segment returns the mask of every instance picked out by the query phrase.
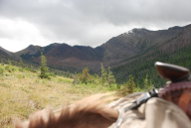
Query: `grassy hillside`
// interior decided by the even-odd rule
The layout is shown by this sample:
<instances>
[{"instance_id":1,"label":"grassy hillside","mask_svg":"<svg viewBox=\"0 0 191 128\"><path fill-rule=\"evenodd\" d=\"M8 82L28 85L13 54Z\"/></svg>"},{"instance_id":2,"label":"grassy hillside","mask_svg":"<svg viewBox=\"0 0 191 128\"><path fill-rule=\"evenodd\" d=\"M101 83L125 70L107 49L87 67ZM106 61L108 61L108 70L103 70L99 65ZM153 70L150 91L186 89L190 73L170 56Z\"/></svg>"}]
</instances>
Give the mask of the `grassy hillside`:
<instances>
[{"instance_id":1,"label":"grassy hillside","mask_svg":"<svg viewBox=\"0 0 191 128\"><path fill-rule=\"evenodd\" d=\"M66 105L71 103L84 97L97 93L108 92L109 88L101 86L101 85L93 83L87 84L77 84L73 85L73 79L63 77L59 76L51 76L51 79L40 79L38 75L40 74L37 70L32 72L26 69L10 65L0 64L0 128L8 128L13 127L11 122L16 118L20 118L23 119L27 118L29 114L40 109L47 107L51 107L58 108L62 106L62 105Z\"/></svg>"}]
</instances>

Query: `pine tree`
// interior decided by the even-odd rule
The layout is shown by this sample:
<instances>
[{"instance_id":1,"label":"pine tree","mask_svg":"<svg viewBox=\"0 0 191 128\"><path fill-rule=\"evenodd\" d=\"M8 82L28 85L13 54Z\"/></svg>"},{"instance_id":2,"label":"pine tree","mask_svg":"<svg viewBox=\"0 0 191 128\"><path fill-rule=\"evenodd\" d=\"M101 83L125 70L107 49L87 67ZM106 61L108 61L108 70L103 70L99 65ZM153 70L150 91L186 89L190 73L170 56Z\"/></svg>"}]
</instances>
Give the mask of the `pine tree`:
<instances>
[{"instance_id":1,"label":"pine tree","mask_svg":"<svg viewBox=\"0 0 191 128\"><path fill-rule=\"evenodd\" d=\"M148 75L146 75L146 77L144 79L144 86L146 90L149 90L153 88L153 85L151 81L148 77Z\"/></svg>"},{"instance_id":2,"label":"pine tree","mask_svg":"<svg viewBox=\"0 0 191 128\"><path fill-rule=\"evenodd\" d=\"M109 85L117 83L116 82L115 77L114 76L110 68L111 67L108 67L108 71L107 80Z\"/></svg>"},{"instance_id":3,"label":"pine tree","mask_svg":"<svg viewBox=\"0 0 191 128\"><path fill-rule=\"evenodd\" d=\"M103 64L101 64L101 81L103 85L106 84L107 80L107 76L108 78L107 74L108 75L106 70Z\"/></svg>"},{"instance_id":4,"label":"pine tree","mask_svg":"<svg viewBox=\"0 0 191 128\"><path fill-rule=\"evenodd\" d=\"M134 92L136 88L136 84L133 76L131 75L130 75L127 83L126 84L128 91L128 93L133 93Z\"/></svg>"},{"instance_id":5,"label":"pine tree","mask_svg":"<svg viewBox=\"0 0 191 128\"><path fill-rule=\"evenodd\" d=\"M43 78L41 79L46 78L46 79L50 78L48 72L47 61L46 57L42 54L41 55L41 61L40 74L40 78Z\"/></svg>"}]
</instances>

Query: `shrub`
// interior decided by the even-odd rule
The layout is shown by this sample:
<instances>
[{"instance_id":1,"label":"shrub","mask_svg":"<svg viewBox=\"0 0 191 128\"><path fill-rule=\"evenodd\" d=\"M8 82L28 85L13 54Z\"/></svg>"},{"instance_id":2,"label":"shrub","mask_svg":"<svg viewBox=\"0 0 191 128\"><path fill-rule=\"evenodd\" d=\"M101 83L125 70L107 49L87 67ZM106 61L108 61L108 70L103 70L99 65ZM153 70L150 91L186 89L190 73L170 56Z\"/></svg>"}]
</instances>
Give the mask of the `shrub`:
<instances>
[{"instance_id":1,"label":"shrub","mask_svg":"<svg viewBox=\"0 0 191 128\"><path fill-rule=\"evenodd\" d=\"M14 72L15 70L16 72L16 68L13 66L9 64L10 65L6 65L5 67L5 70L9 72L10 73Z\"/></svg>"},{"instance_id":2,"label":"shrub","mask_svg":"<svg viewBox=\"0 0 191 128\"><path fill-rule=\"evenodd\" d=\"M124 95L125 93L125 95L131 93L135 92L137 90L137 86L133 76L131 75L130 75L128 80L122 87L120 93Z\"/></svg>"},{"instance_id":3,"label":"shrub","mask_svg":"<svg viewBox=\"0 0 191 128\"><path fill-rule=\"evenodd\" d=\"M0 68L0 75L3 75L4 74L4 70L1 66Z\"/></svg>"},{"instance_id":4,"label":"shrub","mask_svg":"<svg viewBox=\"0 0 191 128\"><path fill-rule=\"evenodd\" d=\"M89 69L87 68L85 68L81 71L83 72L79 75L79 79L81 83L85 83L86 84L91 81L91 77L89 73Z\"/></svg>"},{"instance_id":5,"label":"shrub","mask_svg":"<svg viewBox=\"0 0 191 128\"><path fill-rule=\"evenodd\" d=\"M84 83L82 84L92 83L96 81L96 78L94 76L90 75L89 70L88 68L84 68L81 73L80 73L73 75L73 84L75 84Z\"/></svg>"}]
</instances>

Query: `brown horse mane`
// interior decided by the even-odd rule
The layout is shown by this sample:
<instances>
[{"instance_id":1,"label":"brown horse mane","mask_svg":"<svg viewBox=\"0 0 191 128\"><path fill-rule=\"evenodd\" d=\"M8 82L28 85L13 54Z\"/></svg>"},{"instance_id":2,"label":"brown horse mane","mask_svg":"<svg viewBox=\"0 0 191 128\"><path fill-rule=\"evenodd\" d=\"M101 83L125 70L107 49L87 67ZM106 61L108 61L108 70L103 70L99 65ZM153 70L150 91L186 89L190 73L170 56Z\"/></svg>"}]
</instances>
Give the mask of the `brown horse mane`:
<instances>
[{"instance_id":1,"label":"brown horse mane","mask_svg":"<svg viewBox=\"0 0 191 128\"><path fill-rule=\"evenodd\" d=\"M118 116L118 112L114 109L110 108L106 105L107 102L112 99L111 97L107 97L106 94L98 94L100 95L95 95L84 99L73 104L62 108L62 109L55 111L49 109L45 109L40 111L33 114L29 117L29 120L23 122L21 121L17 121L15 126L17 127L15 128L106 128L116 121Z\"/></svg>"}]
</instances>

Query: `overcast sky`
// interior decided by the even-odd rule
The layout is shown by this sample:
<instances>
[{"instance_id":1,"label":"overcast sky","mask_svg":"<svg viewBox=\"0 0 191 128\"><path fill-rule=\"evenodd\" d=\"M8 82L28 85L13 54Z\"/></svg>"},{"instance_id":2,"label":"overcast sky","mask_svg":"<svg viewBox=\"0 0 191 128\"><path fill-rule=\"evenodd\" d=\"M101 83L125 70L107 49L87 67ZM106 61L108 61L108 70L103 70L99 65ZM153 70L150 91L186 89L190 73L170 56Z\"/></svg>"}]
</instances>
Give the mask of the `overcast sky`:
<instances>
[{"instance_id":1,"label":"overcast sky","mask_svg":"<svg viewBox=\"0 0 191 128\"><path fill-rule=\"evenodd\" d=\"M128 31L134 28L145 28L153 30L164 29L174 26L184 26L191 23L191 0L0 0L0 46L10 51L18 51L26 47L31 44L43 46L56 42L65 43L72 45L87 45L95 47L107 41L112 37Z\"/></svg>"}]
</instances>

